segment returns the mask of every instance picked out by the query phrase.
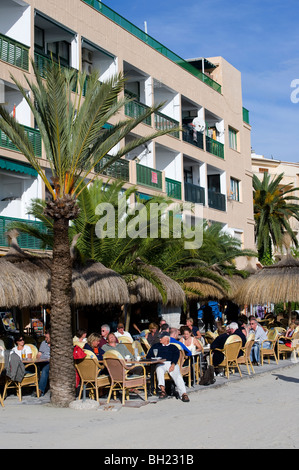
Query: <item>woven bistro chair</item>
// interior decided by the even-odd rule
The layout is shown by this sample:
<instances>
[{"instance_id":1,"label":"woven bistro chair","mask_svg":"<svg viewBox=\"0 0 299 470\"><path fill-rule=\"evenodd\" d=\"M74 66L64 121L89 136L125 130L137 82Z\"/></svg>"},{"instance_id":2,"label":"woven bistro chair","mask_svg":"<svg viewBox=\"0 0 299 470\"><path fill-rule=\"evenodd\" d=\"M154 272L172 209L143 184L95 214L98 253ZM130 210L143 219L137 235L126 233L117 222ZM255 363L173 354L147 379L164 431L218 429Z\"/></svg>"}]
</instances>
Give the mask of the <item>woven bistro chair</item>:
<instances>
[{"instance_id":1,"label":"woven bistro chair","mask_svg":"<svg viewBox=\"0 0 299 470\"><path fill-rule=\"evenodd\" d=\"M91 390L93 393L95 390L96 401L99 401L99 388L106 387L110 386L111 382L109 376L105 374L100 374L104 367L100 365L96 357L86 357L86 358L75 360L75 366L80 378L81 382L80 388L79 395L78 399L80 400L84 386L86 387L86 390Z\"/></svg>"},{"instance_id":2,"label":"woven bistro chair","mask_svg":"<svg viewBox=\"0 0 299 470\"><path fill-rule=\"evenodd\" d=\"M213 350L221 351L224 356L224 360L218 365L213 367L225 367L225 374L228 380L229 378L229 369L232 368L232 369L237 368L240 375L242 377L241 371L238 362L238 357L240 350L242 346L242 342L241 338L237 335L230 335L226 341L223 349L216 348ZM213 358L212 351L210 351L210 365L213 365Z\"/></svg>"},{"instance_id":3,"label":"woven bistro chair","mask_svg":"<svg viewBox=\"0 0 299 470\"><path fill-rule=\"evenodd\" d=\"M241 347L242 352L243 350L243 355L239 357L238 358L238 363L239 365L244 364L246 365L249 376L250 374L251 376L250 367L254 375L255 372L250 358L250 356L251 350L253 346L254 342L254 334L250 334L247 339L246 343L244 347Z\"/></svg>"},{"instance_id":4,"label":"woven bistro chair","mask_svg":"<svg viewBox=\"0 0 299 470\"><path fill-rule=\"evenodd\" d=\"M0 361L0 377L4 369L4 358L2 357ZM3 397L0 392L0 403L3 408L4 406L4 402Z\"/></svg>"},{"instance_id":5,"label":"woven bistro chair","mask_svg":"<svg viewBox=\"0 0 299 470\"><path fill-rule=\"evenodd\" d=\"M264 357L268 357L268 362L270 365L270 356L273 356L276 362L276 364L278 364L278 360L277 358L275 349L278 342L278 337L279 339L278 332L274 329L276 328L271 328L268 332L267 337L261 344L260 354L261 360L261 365L263 366L264 361ZM264 348L264 343L266 342L270 342L271 347L269 349Z\"/></svg>"},{"instance_id":6,"label":"woven bistro chair","mask_svg":"<svg viewBox=\"0 0 299 470\"><path fill-rule=\"evenodd\" d=\"M36 387L36 394L39 399L39 395L40 396L38 380L38 370L36 364L32 362L25 365L25 372L29 367L31 368L30 372L26 372L21 382L11 380L7 375L5 379L5 384L3 394L3 399L5 399L8 389L16 389L17 395L20 401L22 401L22 387Z\"/></svg>"},{"instance_id":7,"label":"woven bistro chair","mask_svg":"<svg viewBox=\"0 0 299 470\"><path fill-rule=\"evenodd\" d=\"M32 353L32 359L35 360L37 356L38 352L38 350L36 346L30 343L27 343L27 347L28 345L31 349Z\"/></svg>"},{"instance_id":8,"label":"woven bistro chair","mask_svg":"<svg viewBox=\"0 0 299 470\"><path fill-rule=\"evenodd\" d=\"M122 404L125 405L125 397L129 398L129 390L134 389L138 390L143 388L145 395L145 400L147 400L146 370L142 364L128 366L125 361L122 355L117 351L107 351L103 356L104 365L107 369L109 373L111 381L110 389L107 401L108 404L110 401L112 392L118 390L122 392ZM132 373L136 367L140 368L141 367L143 371L142 375Z\"/></svg>"},{"instance_id":9,"label":"woven bistro chair","mask_svg":"<svg viewBox=\"0 0 299 470\"><path fill-rule=\"evenodd\" d=\"M281 355L283 359L286 359L288 352L290 355L293 351L297 351L298 349L299 332L294 332L292 336L288 337L281 336L278 338L277 347L277 355L279 360ZM291 342L291 346L287 346L286 344L282 344L278 341L282 339L284 339Z\"/></svg>"},{"instance_id":10,"label":"woven bistro chair","mask_svg":"<svg viewBox=\"0 0 299 470\"><path fill-rule=\"evenodd\" d=\"M145 355L147 355L147 354L150 349L150 345L146 338L142 337L140 337L140 342L143 348Z\"/></svg>"},{"instance_id":11,"label":"woven bistro chair","mask_svg":"<svg viewBox=\"0 0 299 470\"><path fill-rule=\"evenodd\" d=\"M130 337L123 335L122 336L118 336L117 339L119 343L126 343L124 344L132 343L133 341Z\"/></svg>"}]
</instances>

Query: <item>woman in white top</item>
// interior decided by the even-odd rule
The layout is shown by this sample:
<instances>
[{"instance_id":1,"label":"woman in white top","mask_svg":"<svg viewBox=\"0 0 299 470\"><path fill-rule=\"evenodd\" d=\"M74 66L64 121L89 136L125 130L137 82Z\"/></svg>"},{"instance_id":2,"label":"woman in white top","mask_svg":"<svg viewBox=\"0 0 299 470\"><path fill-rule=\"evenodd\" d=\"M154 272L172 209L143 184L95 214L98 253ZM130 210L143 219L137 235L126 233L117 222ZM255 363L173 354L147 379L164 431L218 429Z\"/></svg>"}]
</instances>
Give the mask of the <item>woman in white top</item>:
<instances>
[{"instance_id":1,"label":"woman in white top","mask_svg":"<svg viewBox=\"0 0 299 470\"><path fill-rule=\"evenodd\" d=\"M188 326L183 329L183 335L181 339L180 340L191 352L193 354L197 352L201 352L203 351L203 347L200 341L191 335L191 330Z\"/></svg>"},{"instance_id":2,"label":"woman in white top","mask_svg":"<svg viewBox=\"0 0 299 470\"><path fill-rule=\"evenodd\" d=\"M22 354L26 356L24 357L27 359L32 359L32 351L30 347L31 346L25 345L25 341L22 335L18 336L17 336L15 340L16 346L11 350L13 351L17 354L18 354L21 359L22 359Z\"/></svg>"}]
</instances>

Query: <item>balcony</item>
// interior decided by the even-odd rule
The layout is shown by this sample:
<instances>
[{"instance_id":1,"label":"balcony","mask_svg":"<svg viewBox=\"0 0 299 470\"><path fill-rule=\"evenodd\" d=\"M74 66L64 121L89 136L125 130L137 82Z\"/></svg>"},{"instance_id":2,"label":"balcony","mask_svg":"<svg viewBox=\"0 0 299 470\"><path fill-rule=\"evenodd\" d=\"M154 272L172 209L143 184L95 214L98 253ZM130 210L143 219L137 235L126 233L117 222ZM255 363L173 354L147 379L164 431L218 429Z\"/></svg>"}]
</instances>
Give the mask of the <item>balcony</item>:
<instances>
[{"instance_id":1,"label":"balcony","mask_svg":"<svg viewBox=\"0 0 299 470\"><path fill-rule=\"evenodd\" d=\"M165 178L166 186L166 192L168 197L181 200L182 199L181 190L181 182L174 180L173 180L169 178Z\"/></svg>"},{"instance_id":2,"label":"balcony","mask_svg":"<svg viewBox=\"0 0 299 470\"><path fill-rule=\"evenodd\" d=\"M121 27L166 57L170 60L190 73L219 93L221 93L221 85L216 82L176 54L142 30L107 6L100 0L82 0L82 1L95 9Z\"/></svg>"},{"instance_id":3,"label":"balcony","mask_svg":"<svg viewBox=\"0 0 299 470\"><path fill-rule=\"evenodd\" d=\"M149 107L135 99L133 100L135 101L131 101L125 105L125 114L130 117L135 118L135 119L140 117ZM148 125L151 126L151 116L148 116L143 122ZM125 91L125 95L129 98L133 98L134 96L133 94L127 91Z\"/></svg>"},{"instance_id":4,"label":"balcony","mask_svg":"<svg viewBox=\"0 0 299 470\"><path fill-rule=\"evenodd\" d=\"M103 170L102 169L109 161L112 157L106 156L101 159L99 163L95 166L95 172L107 176L126 181L129 181L129 161L128 161L124 159L119 159Z\"/></svg>"},{"instance_id":5,"label":"balcony","mask_svg":"<svg viewBox=\"0 0 299 470\"><path fill-rule=\"evenodd\" d=\"M146 186L157 189L162 190L162 172L158 170L150 168L143 165L137 163L136 165L137 177L137 184L142 184L140 185Z\"/></svg>"},{"instance_id":6,"label":"balcony","mask_svg":"<svg viewBox=\"0 0 299 470\"><path fill-rule=\"evenodd\" d=\"M26 46L4 35L0 34L0 60L12 65L20 68L26 71L30 70L29 69L29 48Z\"/></svg>"},{"instance_id":7,"label":"balcony","mask_svg":"<svg viewBox=\"0 0 299 470\"><path fill-rule=\"evenodd\" d=\"M211 190L208 190L208 204L210 208L216 209L222 211L226 212L226 199L225 195Z\"/></svg>"},{"instance_id":8,"label":"balcony","mask_svg":"<svg viewBox=\"0 0 299 470\"><path fill-rule=\"evenodd\" d=\"M34 150L34 154L38 157L42 157L42 149L41 136L39 130L34 129L27 126L23 126L24 129L32 145ZM0 147L2 147L11 150L18 151L19 153L19 150L6 135L1 129L0 132Z\"/></svg>"},{"instance_id":9,"label":"balcony","mask_svg":"<svg viewBox=\"0 0 299 470\"><path fill-rule=\"evenodd\" d=\"M244 107L242 108L243 114L243 121L248 124L250 124L249 119L249 111L245 108Z\"/></svg>"},{"instance_id":10,"label":"balcony","mask_svg":"<svg viewBox=\"0 0 299 470\"><path fill-rule=\"evenodd\" d=\"M11 223L16 221L21 222L27 223L37 228L41 231L45 233L48 231L42 222L32 221L10 217L0 216L0 246L5 247L9 246L7 238L4 234L9 230ZM41 249L42 242L36 238L24 233L20 233L18 238L18 242L19 246L23 249Z\"/></svg>"},{"instance_id":11,"label":"balcony","mask_svg":"<svg viewBox=\"0 0 299 470\"><path fill-rule=\"evenodd\" d=\"M155 113L155 128L158 130L171 130L171 129L179 127L179 122L163 114L163 113L159 112ZM179 138L179 131L175 131L175 132L169 134L176 138Z\"/></svg>"},{"instance_id":12,"label":"balcony","mask_svg":"<svg viewBox=\"0 0 299 470\"><path fill-rule=\"evenodd\" d=\"M185 182L184 186L185 192L185 201L186 201L194 203L199 203L205 205L205 190L203 187L195 185L194 184Z\"/></svg>"},{"instance_id":13,"label":"balcony","mask_svg":"<svg viewBox=\"0 0 299 470\"><path fill-rule=\"evenodd\" d=\"M191 128L187 126L183 126L183 131L182 136L184 141L193 145L201 149L205 148L204 147L204 144L203 133Z\"/></svg>"},{"instance_id":14,"label":"balcony","mask_svg":"<svg viewBox=\"0 0 299 470\"><path fill-rule=\"evenodd\" d=\"M207 136L206 137L206 151L220 158L224 159L224 144L221 143Z\"/></svg>"}]
</instances>

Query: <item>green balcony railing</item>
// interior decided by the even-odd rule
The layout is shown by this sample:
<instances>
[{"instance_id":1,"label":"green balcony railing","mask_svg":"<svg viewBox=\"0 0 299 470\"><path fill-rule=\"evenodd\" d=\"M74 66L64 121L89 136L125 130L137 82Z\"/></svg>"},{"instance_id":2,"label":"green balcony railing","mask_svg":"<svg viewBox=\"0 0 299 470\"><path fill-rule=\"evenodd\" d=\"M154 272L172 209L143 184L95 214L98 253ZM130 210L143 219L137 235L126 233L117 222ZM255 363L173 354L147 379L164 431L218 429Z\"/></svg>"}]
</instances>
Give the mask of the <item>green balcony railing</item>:
<instances>
[{"instance_id":1,"label":"green balcony railing","mask_svg":"<svg viewBox=\"0 0 299 470\"><path fill-rule=\"evenodd\" d=\"M37 228L44 233L48 232L46 226L41 222L3 216L0 216L0 246L5 247L9 247L7 236L6 238L5 233L10 229L11 223L16 221L20 222L24 222ZM24 233L20 233L18 239L18 243L21 248L26 249L41 249L41 241L34 237Z\"/></svg>"},{"instance_id":2,"label":"green balcony railing","mask_svg":"<svg viewBox=\"0 0 299 470\"><path fill-rule=\"evenodd\" d=\"M193 65L186 61L149 35L142 30L107 6L99 0L81 0L85 3L89 5L108 18L139 39L181 67L218 92L221 93L221 85L216 82L193 66Z\"/></svg>"},{"instance_id":3,"label":"green balcony railing","mask_svg":"<svg viewBox=\"0 0 299 470\"><path fill-rule=\"evenodd\" d=\"M27 126L23 126L26 133L33 147L35 155L38 157L42 157L42 145L40 131ZM19 151L17 147L16 147L5 133L1 130L0 131L0 147L2 147L10 150Z\"/></svg>"},{"instance_id":4,"label":"green balcony railing","mask_svg":"<svg viewBox=\"0 0 299 470\"><path fill-rule=\"evenodd\" d=\"M155 116L155 128L158 130L171 130L171 129L179 127L179 122L159 112L156 112L154 116ZM179 131L176 131L169 134L173 136L174 137L179 138Z\"/></svg>"},{"instance_id":5,"label":"green balcony railing","mask_svg":"<svg viewBox=\"0 0 299 470\"><path fill-rule=\"evenodd\" d=\"M169 197L181 200L182 199L181 182L174 180L173 180L169 178L165 178L166 186L166 192Z\"/></svg>"},{"instance_id":6,"label":"green balcony railing","mask_svg":"<svg viewBox=\"0 0 299 470\"><path fill-rule=\"evenodd\" d=\"M129 161L128 161L124 159L119 159L103 170L102 168L108 163L110 158L112 157L106 156L101 159L99 163L95 166L95 172L111 177L118 179L121 179L125 181L129 181Z\"/></svg>"},{"instance_id":7,"label":"green balcony railing","mask_svg":"<svg viewBox=\"0 0 299 470\"><path fill-rule=\"evenodd\" d=\"M199 132L194 129L190 128L187 126L183 126L183 131L182 133L183 141L187 142L201 149L205 148L204 147L204 137L202 132Z\"/></svg>"},{"instance_id":8,"label":"green balcony railing","mask_svg":"<svg viewBox=\"0 0 299 470\"><path fill-rule=\"evenodd\" d=\"M26 46L4 35L0 34L0 60L20 68L26 71L30 70L29 69L29 47Z\"/></svg>"},{"instance_id":9,"label":"green balcony railing","mask_svg":"<svg viewBox=\"0 0 299 470\"><path fill-rule=\"evenodd\" d=\"M243 121L248 124L250 124L249 117L249 111L245 108L244 107L242 108L243 112Z\"/></svg>"},{"instance_id":10,"label":"green balcony railing","mask_svg":"<svg viewBox=\"0 0 299 470\"><path fill-rule=\"evenodd\" d=\"M185 201L196 203L201 203L201 204L205 205L205 191L203 187L195 185L194 184L185 182L184 186L185 194Z\"/></svg>"},{"instance_id":11,"label":"green balcony railing","mask_svg":"<svg viewBox=\"0 0 299 470\"><path fill-rule=\"evenodd\" d=\"M130 117L135 118L135 119L140 117L149 107L146 105L136 100L132 101L131 101L125 105L125 114ZM143 122L148 125L151 125L151 116L148 116ZM126 95L131 98L132 96L126 92Z\"/></svg>"},{"instance_id":12,"label":"green balcony railing","mask_svg":"<svg viewBox=\"0 0 299 470\"><path fill-rule=\"evenodd\" d=\"M222 211L226 211L226 199L225 195L211 190L208 190L208 204L210 208L218 209L218 210Z\"/></svg>"},{"instance_id":13,"label":"green balcony railing","mask_svg":"<svg viewBox=\"0 0 299 470\"><path fill-rule=\"evenodd\" d=\"M206 151L213 154L214 155L223 159L224 159L224 144L221 143L207 136L206 137Z\"/></svg>"},{"instance_id":14,"label":"green balcony railing","mask_svg":"<svg viewBox=\"0 0 299 470\"><path fill-rule=\"evenodd\" d=\"M136 164L137 178L137 184L139 184L157 189L162 190L162 172L158 170L150 168L140 164Z\"/></svg>"}]
</instances>

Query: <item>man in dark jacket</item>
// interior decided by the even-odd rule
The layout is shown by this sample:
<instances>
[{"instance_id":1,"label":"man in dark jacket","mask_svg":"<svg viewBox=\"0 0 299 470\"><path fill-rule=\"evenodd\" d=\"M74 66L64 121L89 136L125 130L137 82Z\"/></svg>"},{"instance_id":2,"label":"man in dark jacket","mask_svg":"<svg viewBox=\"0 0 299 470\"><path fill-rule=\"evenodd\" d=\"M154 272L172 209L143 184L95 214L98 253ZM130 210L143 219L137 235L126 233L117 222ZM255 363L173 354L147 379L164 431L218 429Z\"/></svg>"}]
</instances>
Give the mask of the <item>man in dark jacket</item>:
<instances>
[{"instance_id":1,"label":"man in dark jacket","mask_svg":"<svg viewBox=\"0 0 299 470\"><path fill-rule=\"evenodd\" d=\"M228 331L230 335L236 335L240 337L242 341L242 347L244 347L246 343L246 337L239 327L239 325L235 322L233 322L228 325ZM241 349L240 352L238 356L239 357L243 355L243 351Z\"/></svg>"},{"instance_id":2,"label":"man in dark jacket","mask_svg":"<svg viewBox=\"0 0 299 470\"><path fill-rule=\"evenodd\" d=\"M178 347L174 344L170 342L170 337L169 333L165 331L161 333L160 342L153 345L150 349L147 355L147 358L153 358L154 356L153 350L157 348L158 352L157 357L163 358L167 360L162 364L157 365L156 372L157 377L158 385L160 389L160 398L166 398L167 396L165 388L165 374L167 371L172 378L176 386L177 390L179 396L183 402L188 402L190 401L186 392L186 389L184 381L180 371L179 365L178 363L180 355L180 351Z\"/></svg>"}]
</instances>

